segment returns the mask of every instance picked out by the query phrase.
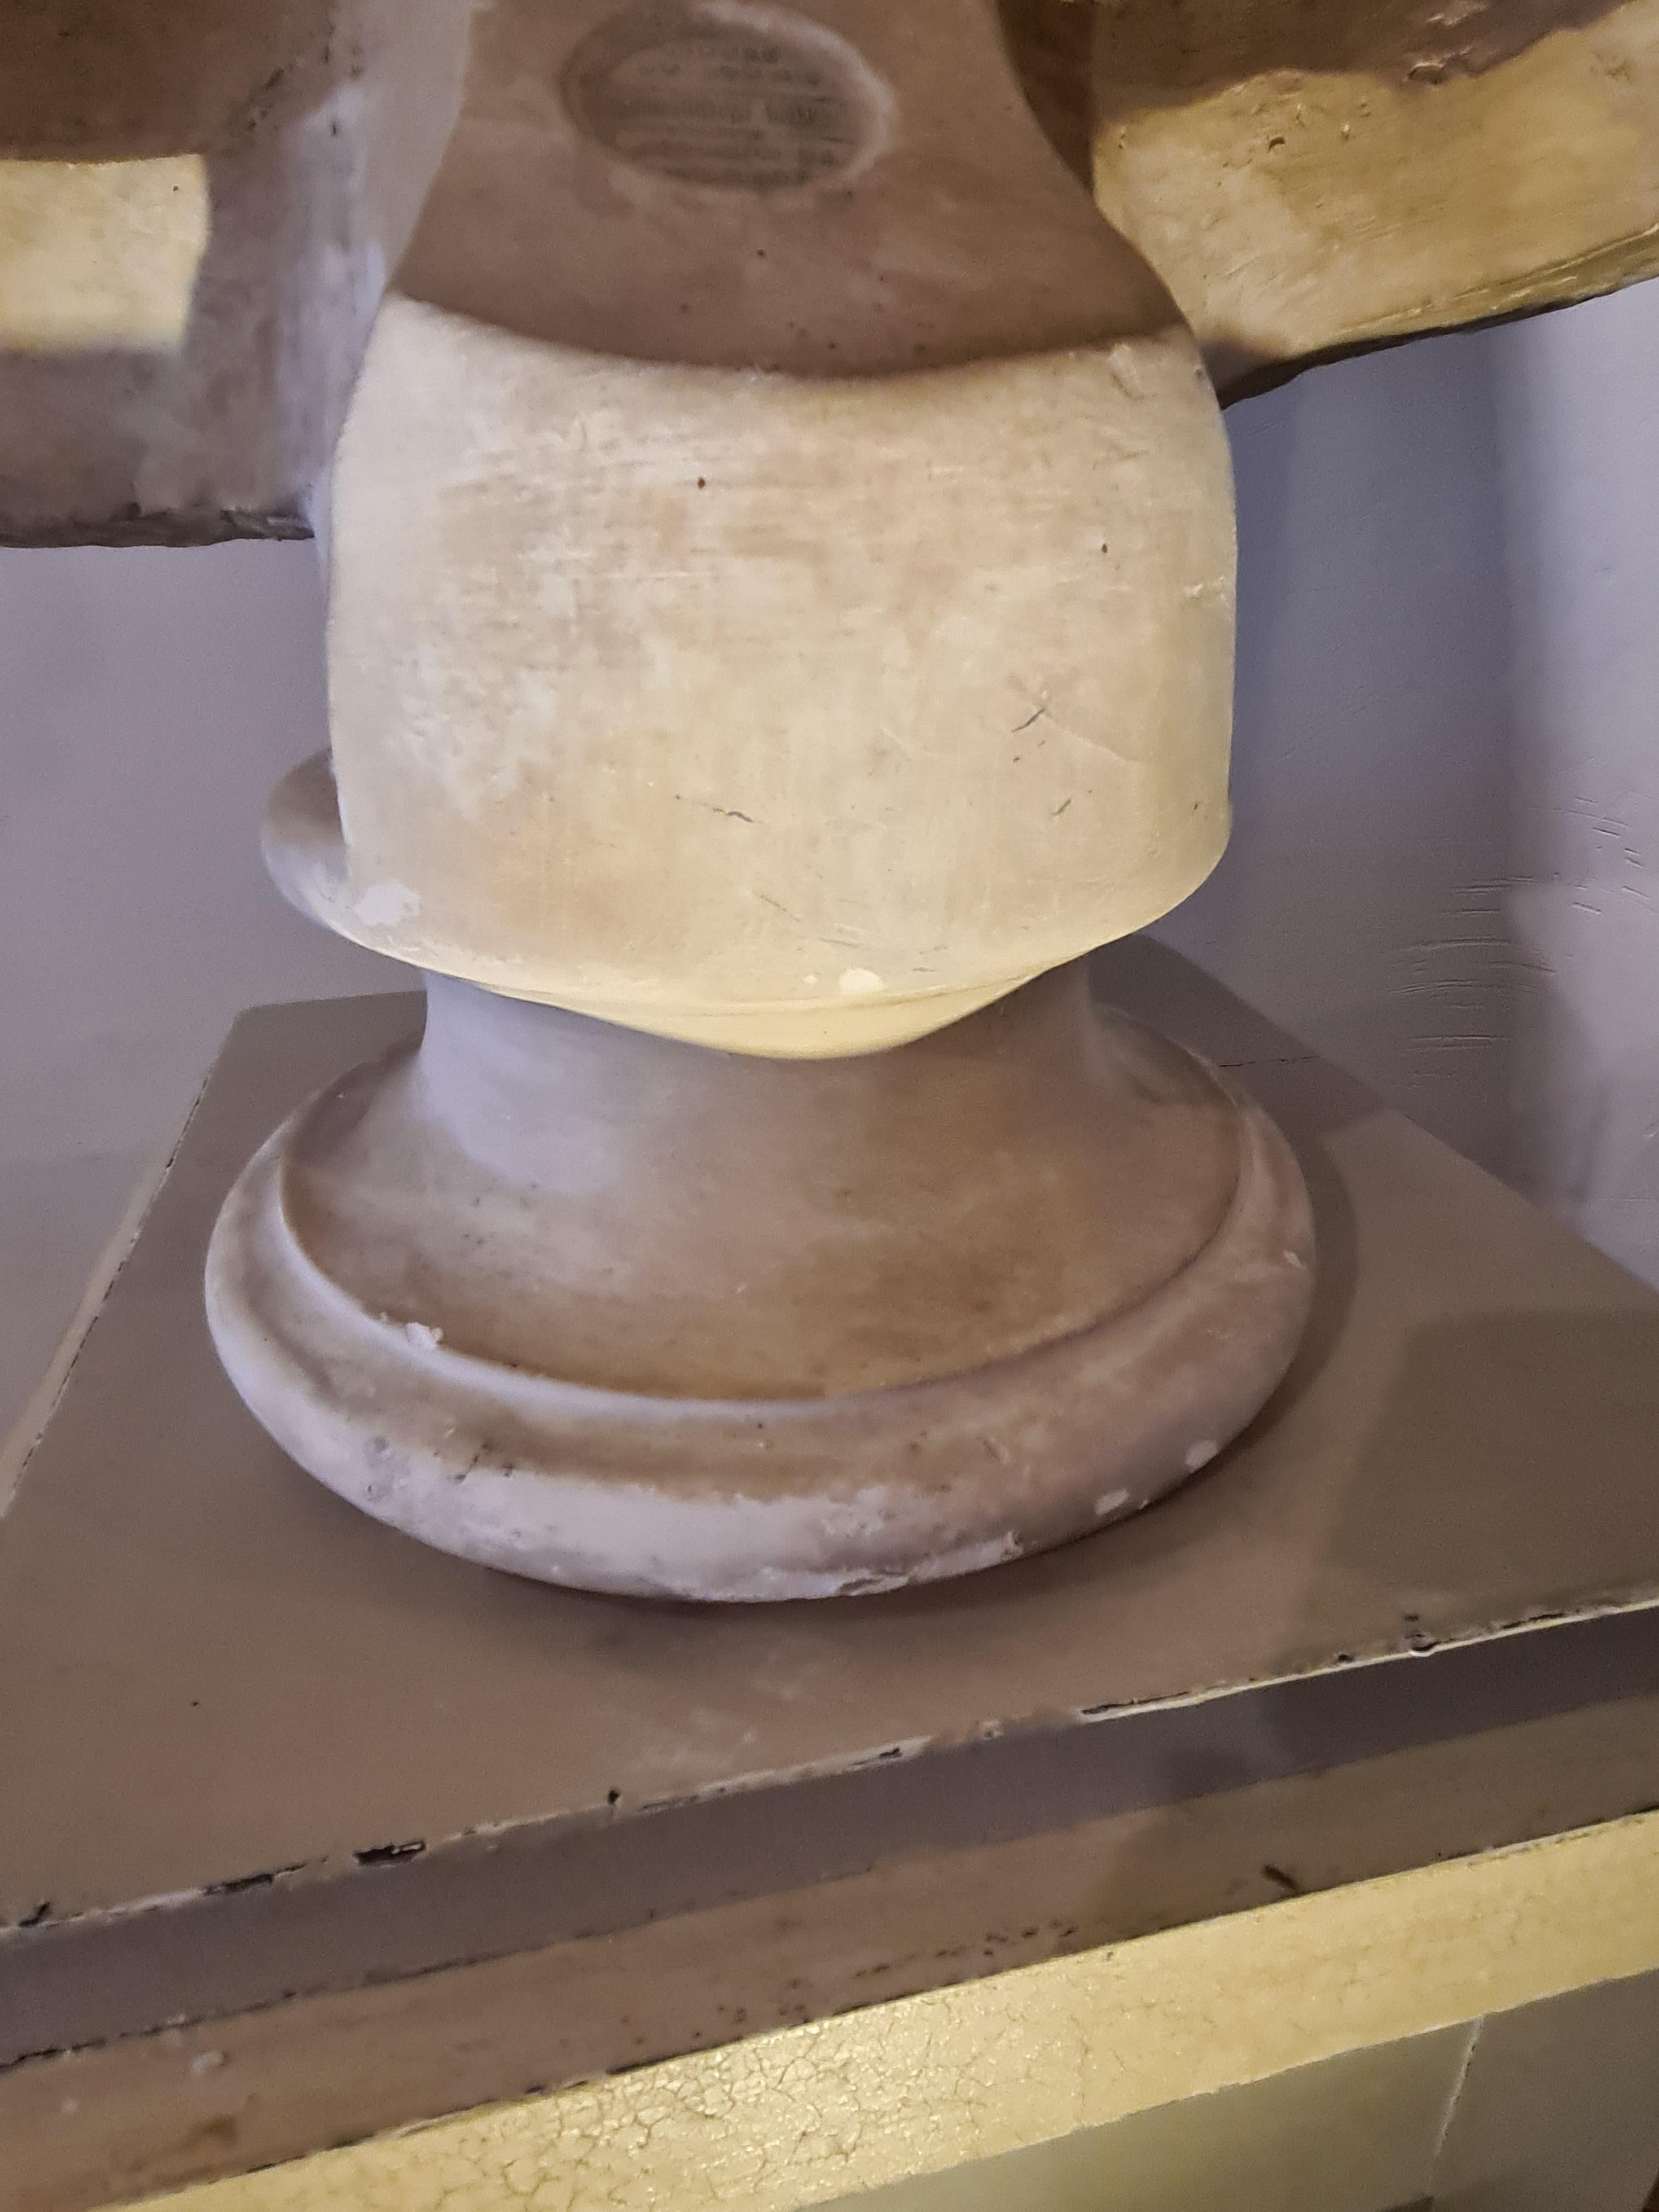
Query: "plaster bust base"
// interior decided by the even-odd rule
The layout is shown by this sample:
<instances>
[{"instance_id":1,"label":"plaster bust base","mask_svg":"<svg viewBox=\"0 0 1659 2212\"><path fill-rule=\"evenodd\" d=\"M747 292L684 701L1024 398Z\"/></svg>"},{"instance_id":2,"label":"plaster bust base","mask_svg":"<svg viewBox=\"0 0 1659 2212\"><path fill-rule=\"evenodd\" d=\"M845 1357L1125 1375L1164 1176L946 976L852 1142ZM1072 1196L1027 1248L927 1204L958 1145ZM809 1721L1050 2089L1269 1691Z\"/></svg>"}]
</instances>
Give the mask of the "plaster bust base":
<instances>
[{"instance_id":1,"label":"plaster bust base","mask_svg":"<svg viewBox=\"0 0 1659 2212\"><path fill-rule=\"evenodd\" d=\"M356 1073L283 1125L249 1166L222 1215L209 1261L209 1309L216 1345L239 1391L270 1432L313 1474L377 1517L458 1555L552 1583L680 1599L762 1600L860 1593L960 1574L1072 1539L1143 1506L1207 1462L1260 1407L1288 1364L1310 1302L1312 1236L1305 1190L1283 1138L1209 1068L1133 1021L1093 1008L1078 963L941 1032L885 1053L819 1063L717 1053L434 977L420 1048Z\"/></svg>"}]
</instances>

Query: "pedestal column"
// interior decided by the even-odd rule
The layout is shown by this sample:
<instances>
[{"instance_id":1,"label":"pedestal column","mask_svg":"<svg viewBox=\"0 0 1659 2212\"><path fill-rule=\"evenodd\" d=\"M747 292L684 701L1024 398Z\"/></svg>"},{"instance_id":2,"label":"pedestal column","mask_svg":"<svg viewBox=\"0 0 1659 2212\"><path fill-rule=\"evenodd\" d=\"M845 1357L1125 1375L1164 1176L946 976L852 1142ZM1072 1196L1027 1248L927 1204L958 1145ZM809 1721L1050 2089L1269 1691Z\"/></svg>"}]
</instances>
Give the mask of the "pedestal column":
<instances>
[{"instance_id":1,"label":"pedestal column","mask_svg":"<svg viewBox=\"0 0 1659 2212\"><path fill-rule=\"evenodd\" d=\"M283 888L325 924L428 973L431 1025L413 1060L359 1074L277 1134L227 1206L209 1278L216 1337L246 1401L305 1467L376 1514L442 1547L528 1574L614 1590L730 1600L828 1595L961 1574L1097 1528L1204 1467L1261 1403L1286 1364L1307 1309L1311 1234L1295 1165L1263 1119L1175 1047L1088 1004L1081 957L1164 913L1203 879L1225 843L1235 552L1226 441L1194 342L1156 275L1102 219L1027 107L988 0L960 0L946 40L883 0L757 7L742 0L506 0L477 18L463 115L368 356L334 472L329 647L332 752L278 793L267 845Z\"/></svg>"},{"instance_id":2,"label":"pedestal column","mask_svg":"<svg viewBox=\"0 0 1659 2212\"><path fill-rule=\"evenodd\" d=\"M252 1164L222 1216L209 1267L209 1310L222 1357L252 1409L304 1466L378 1517L462 1556L544 1579L662 1596L751 1600L857 1593L963 1573L1065 1540L1138 1509L1211 1461L1278 1382L1300 1333L1311 1285L1312 1232L1300 1177L1282 1138L1209 1068L1140 1024L1092 1005L1079 962L939 1032L890 1051L821 1062L723 1054L428 977L428 1025L418 1051L360 1071L287 1123Z\"/></svg>"}]
</instances>

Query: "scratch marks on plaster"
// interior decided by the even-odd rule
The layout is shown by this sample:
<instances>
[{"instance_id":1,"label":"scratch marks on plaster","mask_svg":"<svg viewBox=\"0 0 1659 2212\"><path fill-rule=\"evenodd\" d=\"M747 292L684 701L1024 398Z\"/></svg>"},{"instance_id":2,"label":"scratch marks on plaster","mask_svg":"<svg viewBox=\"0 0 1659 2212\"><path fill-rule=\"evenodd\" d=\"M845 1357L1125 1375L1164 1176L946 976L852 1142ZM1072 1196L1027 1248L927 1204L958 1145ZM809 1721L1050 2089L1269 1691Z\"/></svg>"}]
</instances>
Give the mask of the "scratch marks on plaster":
<instances>
[{"instance_id":1,"label":"scratch marks on plaster","mask_svg":"<svg viewBox=\"0 0 1659 2212\"><path fill-rule=\"evenodd\" d=\"M1107 357L1107 363L1113 378L1126 397L1135 402L1146 398L1146 385L1136 357L1133 344L1126 341L1113 346Z\"/></svg>"},{"instance_id":2,"label":"scratch marks on plaster","mask_svg":"<svg viewBox=\"0 0 1659 2212\"><path fill-rule=\"evenodd\" d=\"M692 805L721 817L737 822L746 826L755 826L755 818L744 811L676 792L674 797L677 803Z\"/></svg>"}]
</instances>

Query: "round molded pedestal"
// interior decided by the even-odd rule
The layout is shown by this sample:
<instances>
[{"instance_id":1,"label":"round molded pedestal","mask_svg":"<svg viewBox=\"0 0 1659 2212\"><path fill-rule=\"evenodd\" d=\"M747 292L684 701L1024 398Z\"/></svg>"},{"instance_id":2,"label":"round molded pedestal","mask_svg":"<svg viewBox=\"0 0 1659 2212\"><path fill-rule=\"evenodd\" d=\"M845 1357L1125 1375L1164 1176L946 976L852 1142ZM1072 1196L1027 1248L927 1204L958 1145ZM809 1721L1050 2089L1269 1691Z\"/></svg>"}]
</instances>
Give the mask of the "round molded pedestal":
<instances>
[{"instance_id":1,"label":"round molded pedestal","mask_svg":"<svg viewBox=\"0 0 1659 2212\"><path fill-rule=\"evenodd\" d=\"M1273 1125L1201 1062L1137 1023L1092 1006L1080 962L937 1034L885 1053L825 1062L765 1060L677 1042L434 976L422 1045L351 1074L287 1121L249 1165L223 1208L208 1260L208 1302L215 1342L246 1403L300 1464L365 1510L435 1547L526 1576L610 1591L706 1600L764 1600L869 1592L969 1571L1068 1540L1143 1506L1206 1463L1256 1412L1284 1371L1304 1327L1311 1289L1311 1218L1298 1170Z\"/></svg>"}]
</instances>

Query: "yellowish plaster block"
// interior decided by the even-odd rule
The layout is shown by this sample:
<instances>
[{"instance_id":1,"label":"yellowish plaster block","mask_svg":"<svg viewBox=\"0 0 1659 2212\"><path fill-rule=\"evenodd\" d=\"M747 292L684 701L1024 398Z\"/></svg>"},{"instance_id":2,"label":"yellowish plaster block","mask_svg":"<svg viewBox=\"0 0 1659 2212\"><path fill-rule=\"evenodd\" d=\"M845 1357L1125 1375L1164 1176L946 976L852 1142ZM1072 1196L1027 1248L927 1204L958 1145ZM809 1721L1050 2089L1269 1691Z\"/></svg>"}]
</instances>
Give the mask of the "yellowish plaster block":
<instances>
[{"instance_id":1,"label":"yellowish plaster block","mask_svg":"<svg viewBox=\"0 0 1659 2212\"><path fill-rule=\"evenodd\" d=\"M105 163L0 160L0 348L32 352L122 349L176 350L188 326L196 277L210 233L210 210L205 163L193 155Z\"/></svg>"}]
</instances>

